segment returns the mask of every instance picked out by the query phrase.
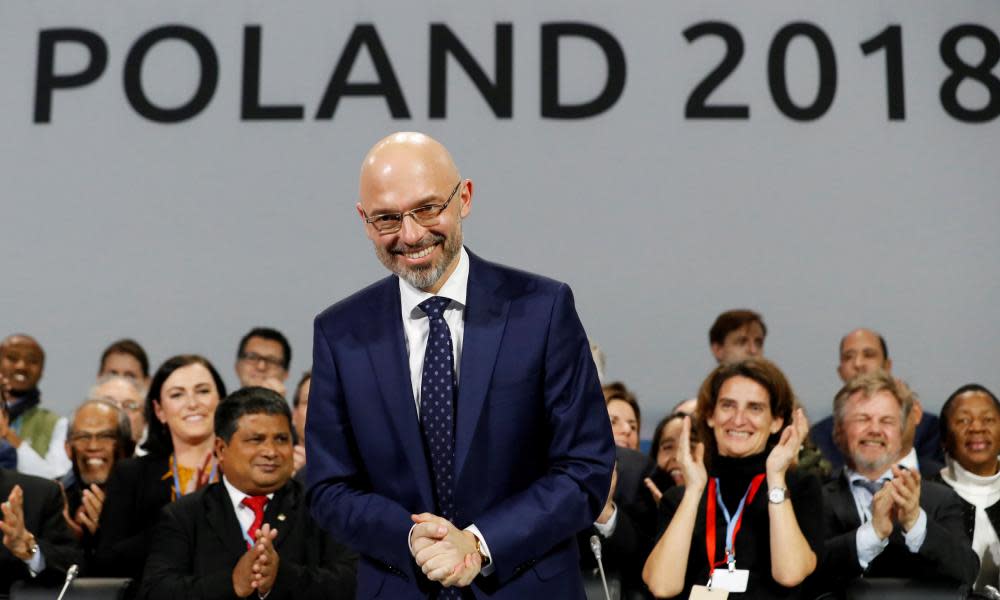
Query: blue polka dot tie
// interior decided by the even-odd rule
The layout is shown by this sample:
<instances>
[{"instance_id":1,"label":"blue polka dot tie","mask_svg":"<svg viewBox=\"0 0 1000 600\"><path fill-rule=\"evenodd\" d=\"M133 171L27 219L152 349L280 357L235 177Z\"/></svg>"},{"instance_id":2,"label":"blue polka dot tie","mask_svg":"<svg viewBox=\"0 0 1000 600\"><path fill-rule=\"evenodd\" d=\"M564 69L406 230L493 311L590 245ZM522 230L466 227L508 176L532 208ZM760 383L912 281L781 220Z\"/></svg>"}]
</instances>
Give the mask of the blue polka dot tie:
<instances>
[{"instance_id":1,"label":"blue polka dot tie","mask_svg":"<svg viewBox=\"0 0 1000 600\"><path fill-rule=\"evenodd\" d=\"M443 316L444 311L451 302L449 298L434 296L417 305L429 318L429 334L425 351L420 394L420 416L425 442L429 455L438 514L454 523L455 515L454 490L454 404L456 385L454 374L454 360L450 330ZM455 588L441 589L436 597L440 600L460 599L462 594Z\"/></svg>"}]
</instances>

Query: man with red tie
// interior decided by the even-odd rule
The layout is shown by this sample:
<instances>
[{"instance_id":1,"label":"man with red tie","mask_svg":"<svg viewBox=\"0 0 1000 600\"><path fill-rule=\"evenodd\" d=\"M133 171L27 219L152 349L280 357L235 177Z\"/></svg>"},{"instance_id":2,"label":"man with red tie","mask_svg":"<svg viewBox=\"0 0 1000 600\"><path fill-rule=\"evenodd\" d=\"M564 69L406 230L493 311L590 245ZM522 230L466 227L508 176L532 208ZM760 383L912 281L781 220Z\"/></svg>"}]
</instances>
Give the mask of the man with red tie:
<instances>
[{"instance_id":1,"label":"man with red tie","mask_svg":"<svg viewBox=\"0 0 1000 600\"><path fill-rule=\"evenodd\" d=\"M216 457L224 474L222 480L165 507L155 534L143 578L140 597L153 599L194 598L213 599L254 597L283 598L354 598L356 554L334 541L318 527L309 514L301 485L292 479L293 441L290 410L284 399L275 392L258 386L237 390L220 403L215 413Z\"/></svg>"}]
</instances>

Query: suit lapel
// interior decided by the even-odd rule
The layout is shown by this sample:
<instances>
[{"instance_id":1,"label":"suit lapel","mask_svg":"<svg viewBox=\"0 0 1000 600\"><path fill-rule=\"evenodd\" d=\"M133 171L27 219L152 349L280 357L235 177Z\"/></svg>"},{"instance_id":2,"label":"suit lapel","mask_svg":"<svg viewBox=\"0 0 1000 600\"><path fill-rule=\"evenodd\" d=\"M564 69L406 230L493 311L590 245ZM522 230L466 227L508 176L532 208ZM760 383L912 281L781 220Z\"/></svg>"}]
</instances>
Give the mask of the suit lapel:
<instances>
[{"instance_id":1,"label":"suit lapel","mask_svg":"<svg viewBox=\"0 0 1000 600\"><path fill-rule=\"evenodd\" d=\"M279 549L294 527L298 512L298 496L294 486L294 482L290 480L274 494L272 501L267 504L264 516L264 523L270 524L272 529L277 529L278 534L274 544Z\"/></svg>"},{"instance_id":2,"label":"suit lapel","mask_svg":"<svg viewBox=\"0 0 1000 600\"><path fill-rule=\"evenodd\" d=\"M241 533L241 527L236 517L233 506L224 485L220 482L211 485L204 493L202 500L205 518L209 528L220 541L223 547L238 559L247 549L246 542Z\"/></svg>"},{"instance_id":3,"label":"suit lapel","mask_svg":"<svg viewBox=\"0 0 1000 600\"><path fill-rule=\"evenodd\" d=\"M401 305L397 277L389 277L384 280L383 288L378 300L372 303L372 313L367 322L362 323L359 338L369 340L367 346L371 366L385 405L388 418L400 442L402 451L410 464L424 506L430 509L434 506L429 469L427 463L413 395L401 316ZM382 418L379 414L371 418Z\"/></svg>"},{"instance_id":4,"label":"suit lapel","mask_svg":"<svg viewBox=\"0 0 1000 600\"><path fill-rule=\"evenodd\" d=\"M456 459L455 472L457 480L462 471L485 400L506 324L510 299L497 293L502 282L491 267L470 252L470 270L467 292L457 411L455 455Z\"/></svg>"}]
</instances>

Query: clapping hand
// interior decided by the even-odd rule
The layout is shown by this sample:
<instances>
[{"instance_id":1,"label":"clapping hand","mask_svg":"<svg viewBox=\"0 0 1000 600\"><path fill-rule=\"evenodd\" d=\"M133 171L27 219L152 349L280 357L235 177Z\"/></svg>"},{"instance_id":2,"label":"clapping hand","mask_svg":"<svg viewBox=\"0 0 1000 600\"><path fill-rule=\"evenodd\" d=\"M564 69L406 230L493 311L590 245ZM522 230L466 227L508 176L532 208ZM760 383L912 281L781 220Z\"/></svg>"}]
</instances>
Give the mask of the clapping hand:
<instances>
[{"instance_id":1,"label":"clapping hand","mask_svg":"<svg viewBox=\"0 0 1000 600\"><path fill-rule=\"evenodd\" d=\"M691 436L691 420L690 416L684 416L678 450L678 459L684 476L686 493L695 493L699 498L707 483L708 477L704 462L704 444L699 442L692 447L690 442Z\"/></svg>"},{"instance_id":2,"label":"clapping hand","mask_svg":"<svg viewBox=\"0 0 1000 600\"><path fill-rule=\"evenodd\" d=\"M798 455L803 442L808 434L808 422L802 409L798 408L794 411L792 423L784 429L778 443L771 451L766 462L766 469L769 487L784 487L784 476L790 466L797 462Z\"/></svg>"}]
</instances>

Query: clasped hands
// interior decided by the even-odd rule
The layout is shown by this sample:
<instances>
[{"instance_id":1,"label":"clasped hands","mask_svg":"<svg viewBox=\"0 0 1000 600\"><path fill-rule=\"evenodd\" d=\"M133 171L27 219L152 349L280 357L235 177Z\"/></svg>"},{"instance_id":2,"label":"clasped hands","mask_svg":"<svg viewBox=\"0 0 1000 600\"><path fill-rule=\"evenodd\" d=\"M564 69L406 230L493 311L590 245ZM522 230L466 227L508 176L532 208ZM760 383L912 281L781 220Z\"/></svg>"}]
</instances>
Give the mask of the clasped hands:
<instances>
[{"instance_id":1,"label":"clasped hands","mask_svg":"<svg viewBox=\"0 0 1000 600\"><path fill-rule=\"evenodd\" d=\"M262 596L268 594L274 585L279 567L279 556L272 543L277 536L278 530L270 528L270 524L265 524L256 532L256 541L253 547L247 550L238 562L232 573L232 583L235 594L241 598L249 596L255 590Z\"/></svg>"},{"instance_id":2,"label":"clasped hands","mask_svg":"<svg viewBox=\"0 0 1000 600\"><path fill-rule=\"evenodd\" d=\"M482 559L477 549L477 539L471 532L460 530L444 518L428 513L410 516L415 524L410 533L410 544L411 552L416 562L428 579L439 582L444 587L464 587L469 585L480 572L482 565Z\"/></svg>"},{"instance_id":3,"label":"clasped hands","mask_svg":"<svg viewBox=\"0 0 1000 600\"><path fill-rule=\"evenodd\" d=\"M893 478L885 483L874 495L871 503L872 524L879 539L885 539L891 534L895 523L899 524L905 532L909 532L916 524L920 514L920 475L915 471L897 466L892 467Z\"/></svg>"}]
</instances>

